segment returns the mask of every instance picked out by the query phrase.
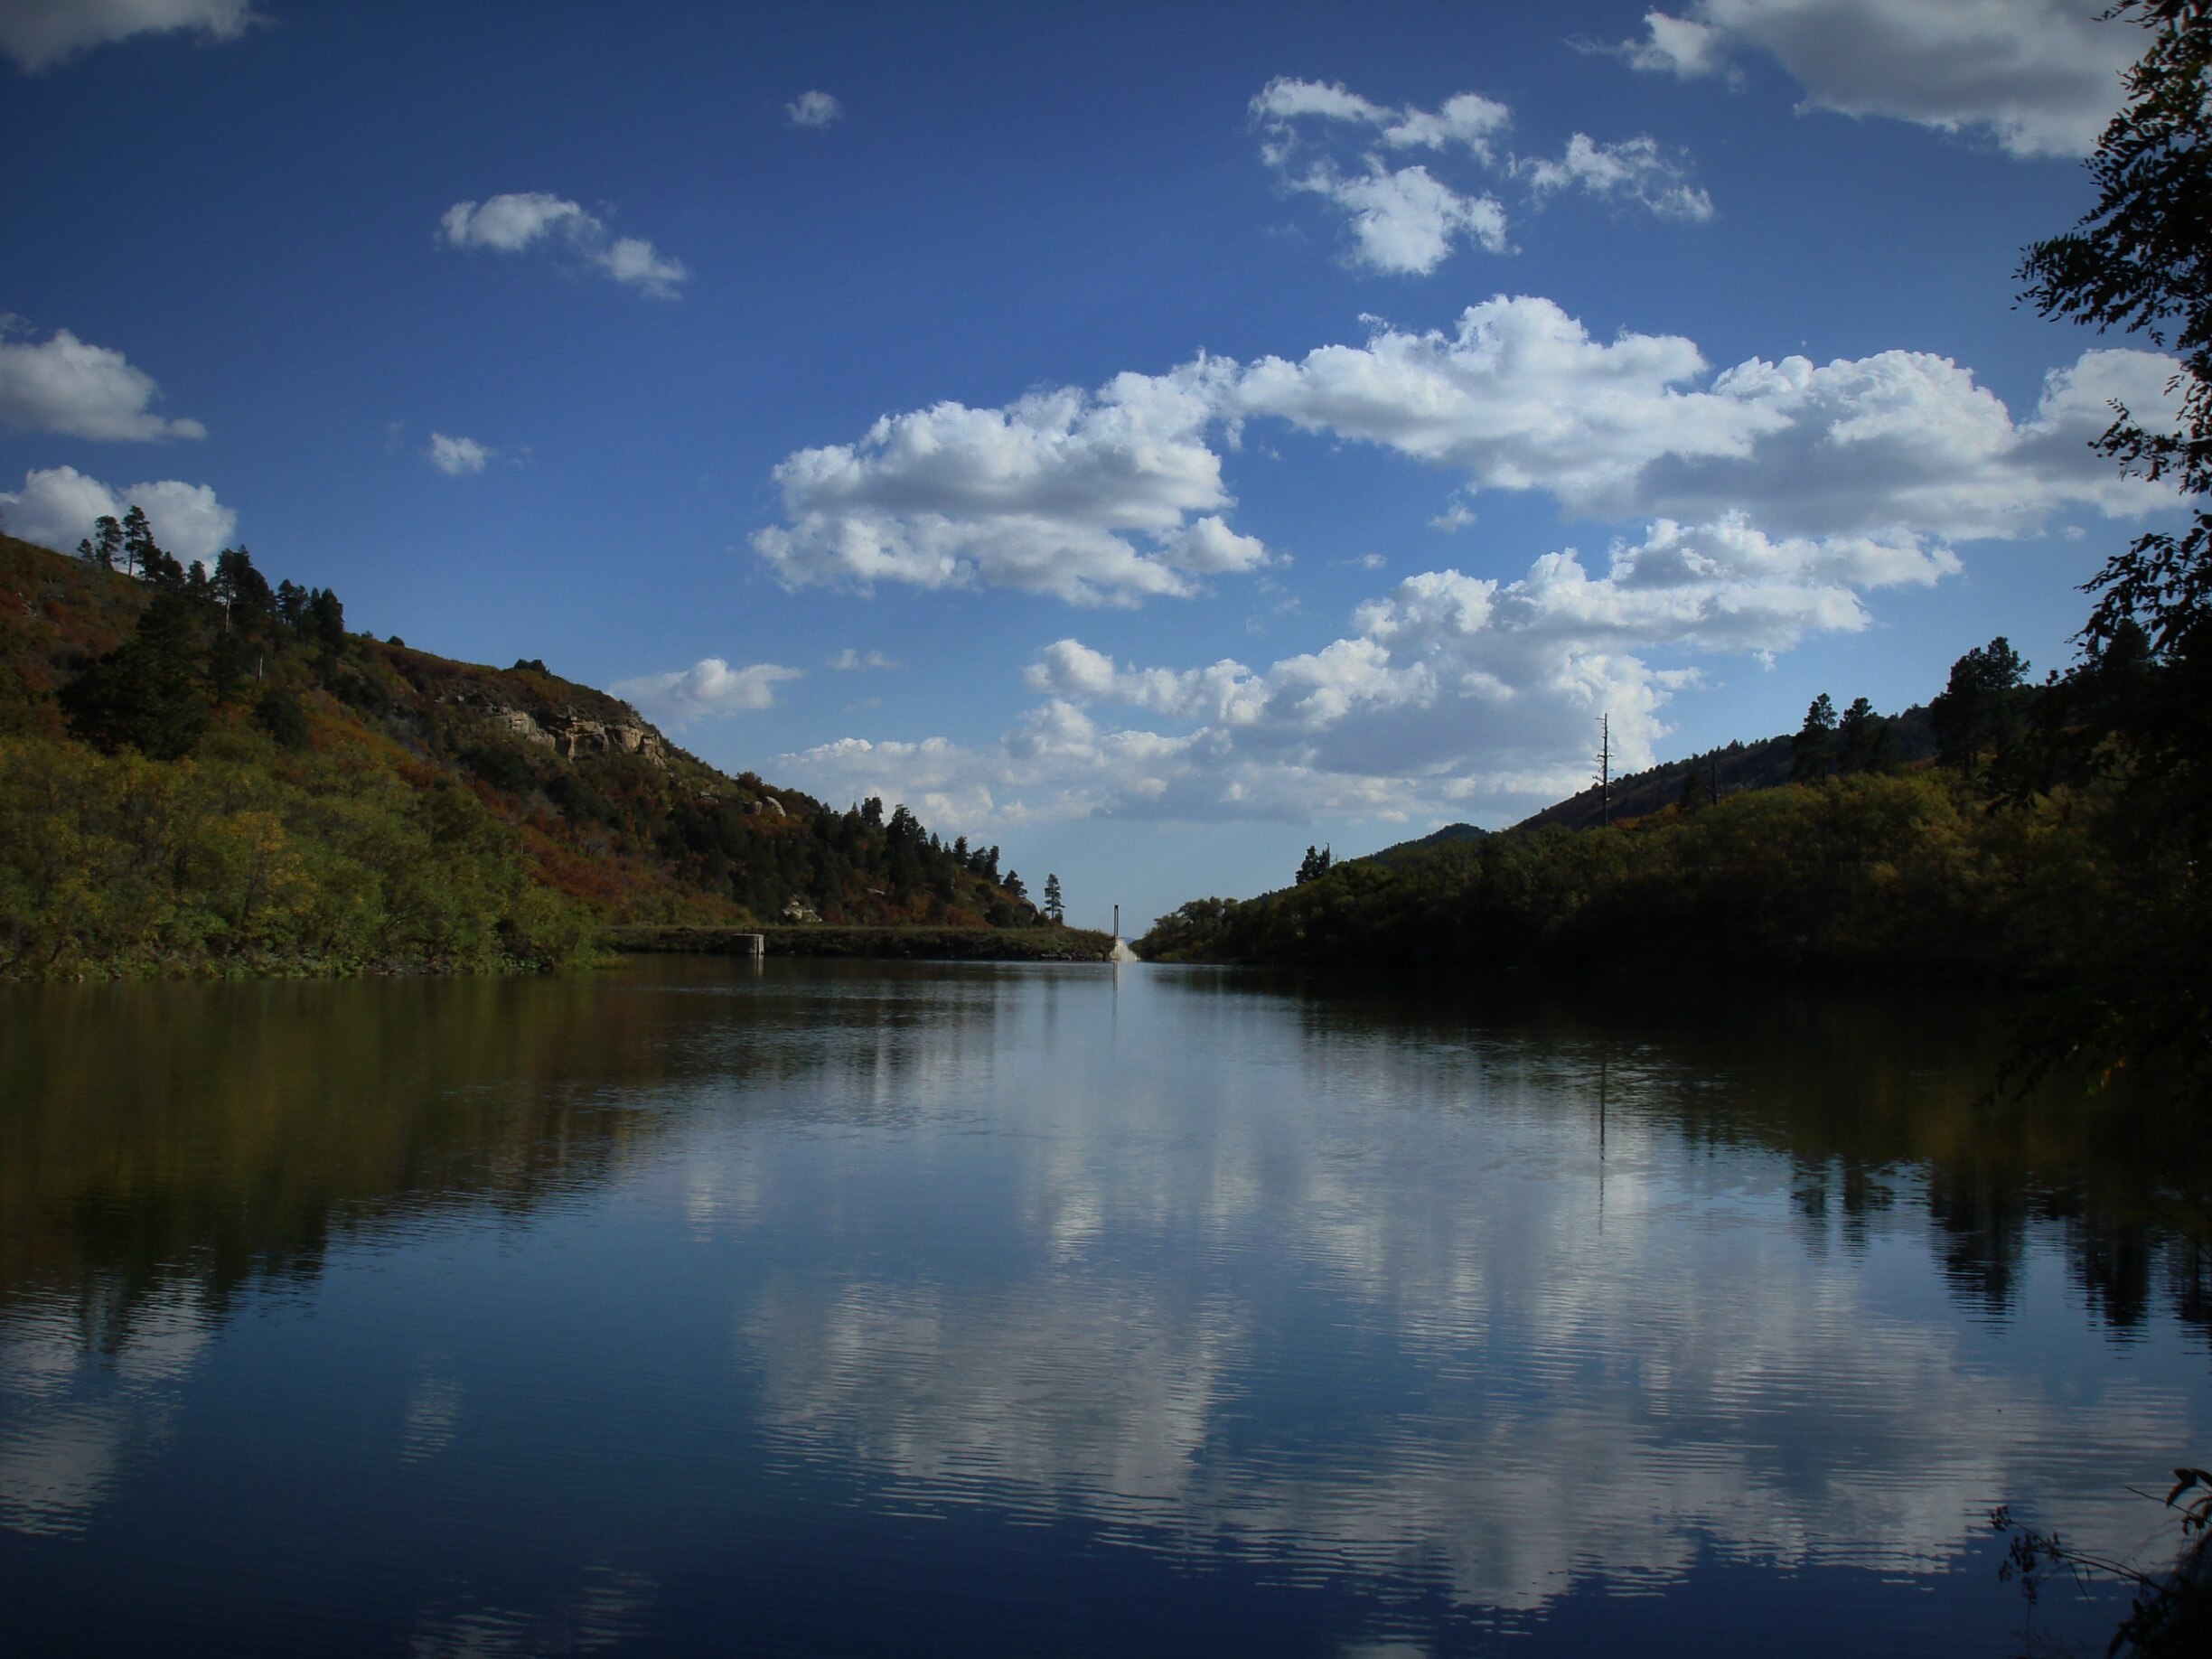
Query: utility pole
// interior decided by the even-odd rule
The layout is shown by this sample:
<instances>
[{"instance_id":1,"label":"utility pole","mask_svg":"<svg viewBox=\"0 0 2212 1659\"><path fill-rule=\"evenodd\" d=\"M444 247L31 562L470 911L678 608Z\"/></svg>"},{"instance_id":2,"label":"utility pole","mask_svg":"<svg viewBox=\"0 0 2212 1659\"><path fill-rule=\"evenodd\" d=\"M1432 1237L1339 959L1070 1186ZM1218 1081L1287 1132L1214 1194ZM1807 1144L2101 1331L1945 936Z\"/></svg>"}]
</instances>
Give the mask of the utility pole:
<instances>
[{"instance_id":1,"label":"utility pole","mask_svg":"<svg viewBox=\"0 0 2212 1659\"><path fill-rule=\"evenodd\" d=\"M1599 765L1597 779L1600 786L1602 821L1607 828L1610 823L1610 801L1609 790L1610 777L1609 715L1601 715L1601 744L1598 755Z\"/></svg>"}]
</instances>

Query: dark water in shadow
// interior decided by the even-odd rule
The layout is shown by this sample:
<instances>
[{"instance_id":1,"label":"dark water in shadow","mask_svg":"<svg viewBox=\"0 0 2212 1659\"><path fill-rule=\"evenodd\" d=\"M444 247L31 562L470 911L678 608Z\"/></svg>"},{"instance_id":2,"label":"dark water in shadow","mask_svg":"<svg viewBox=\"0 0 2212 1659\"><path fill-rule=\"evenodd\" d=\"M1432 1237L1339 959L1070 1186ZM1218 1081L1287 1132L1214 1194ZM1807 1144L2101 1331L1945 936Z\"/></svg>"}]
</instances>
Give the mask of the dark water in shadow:
<instances>
[{"instance_id":1,"label":"dark water in shadow","mask_svg":"<svg viewBox=\"0 0 2212 1659\"><path fill-rule=\"evenodd\" d=\"M0 1596L10 1653L1772 1653L2017 1652L2023 1608L1999 1582L1984 1512L2005 1501L2095 1548L2132 1548L2158 1519L2137 1488L2208 1448L2212 1298L2202 1153L2133 1113L2060 1100L1977 1110L2001 1038L1992 1009L1965 1003L1637 989L1577 1000L1464 989L1324 985L1197 970L671 961L597 978L533 981L70 988L0 993ZM2102 1649L2114 1602L2047 1597L2037 1628Z\"/></svg>"}]
</instances>

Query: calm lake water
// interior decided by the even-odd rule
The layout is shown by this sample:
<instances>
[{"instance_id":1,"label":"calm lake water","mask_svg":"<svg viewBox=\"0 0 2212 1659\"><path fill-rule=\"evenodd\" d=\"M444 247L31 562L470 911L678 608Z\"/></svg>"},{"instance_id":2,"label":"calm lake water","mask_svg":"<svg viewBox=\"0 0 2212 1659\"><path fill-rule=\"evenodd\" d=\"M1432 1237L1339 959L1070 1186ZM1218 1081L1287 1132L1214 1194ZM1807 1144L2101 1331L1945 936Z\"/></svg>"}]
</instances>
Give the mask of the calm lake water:
<instances>
[{"instance_id":1,"label":"calm lake water","mask_svg":"<svg viewBox=\"0 0 2212 1659\"><path fill-rule=\"evenodd\" d=\"M1977 1111L2001 1035L1984 1006L1636 988L1551 999L1479 988L1346 987L1201 970L671 961L590 978L520 981L67 988L0 993L0 1599L8 1653L1842 1654L2017 1652L2024 1611L1984 1516L2005 1502L2087 1545L2124 1551L2153 1530L2169 1468L2206 1456L2212 1419L2212 1256L2189 1218L2197 1166L2136 1122L2059 1103ZM2036 1629L2102 1646L2114 1608L2049 1589Z\"/></svg>"}]
</instances>

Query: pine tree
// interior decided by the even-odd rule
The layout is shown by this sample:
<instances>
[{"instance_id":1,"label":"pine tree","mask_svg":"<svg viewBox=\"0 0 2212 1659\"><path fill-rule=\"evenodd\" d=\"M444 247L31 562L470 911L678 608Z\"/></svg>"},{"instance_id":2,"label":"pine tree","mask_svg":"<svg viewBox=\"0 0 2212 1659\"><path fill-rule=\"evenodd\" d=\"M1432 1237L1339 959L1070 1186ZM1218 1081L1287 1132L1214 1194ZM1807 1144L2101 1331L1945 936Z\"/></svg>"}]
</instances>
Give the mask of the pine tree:
<instances>
[{"instance_id":1,"label":"pine tree","mask_svg":"<svg viewBox=\"0 0 2212 1659\"><path fill-rule=\"evenodd\" d=\"M274 615L277 601L265 577L256 569L245 547L223 549L218 557L213 585L216 595L225 607L228 618L235 625L249 626Z\"/></svg>"},{"instance_id":2,"label":"pine tree","mask_svg":"<svg viewBox=\"0 0 2212 1659\"><path fill-rule=\"evenodd\" d=\"M2022 684L2029 666L2001 635L1985 646L1971 650L1953 663L1945 690L1932 699L1928 708L1941 764L1972 777L1977 770L1982 755L1993 751L2002 755L2019 732L2023 695Z\"/></svg>"},{"instance_id":3,"label":"pine tree","mask_svg":"<svg viewBox=\"0 0 2212 1659\"><path fill-rule=\"evenodd\" d=\"M114 570L124 548L124 533L122 526L112 515L102 515L96 520L91 545L92 558L104 569Z\"/></svg>"},{"instance_id":4,"label":"pine tree","mask_svg":"<svg viewBox=\"0 0 2212 1659\"><path fill-rule=\"evenodd\" d=\"M1889 772L1896 767L1899 750L1894 721L1874 712L1868 698L1858 697L1838 721L1838 772L1846 774Z\"/></svg>"},{"instance_id":5,"label":"pine tree","mask_svg":"<svg viewBox=\"0 0 2212 1659\"><path fill-rule=\"evenodd\" d=\"M1795 783L1814 782L1827 776L1838 722L1829 693L1822 692L1809 707L1803 726L1792 741L1791 782Z\"/></svg>"},{"instance_id":6,"label":"pine tree","mask_svg":"<svg viewBox=\"0 0 2212 1659\"><path fill-rule=\"evenodd\" d=\"M127 508L121 523L121 539L127 573L146 577L152 574L151 554L156 547L148 519L141 507L134 503Z\"/></svg>"},{"instance_id":7,"label":"pine tree","mask_svg":"<svg viewBox=\"0 0 2212 1659\"><path fill-rule=\"evenodd\" d=\"M333 591L324 588L317 588L310 591L307 603L307 631L312 638L332 651L342 649L346 638L342 606Z\"/></svg>"},{"instance_id":8,"label":"pine tree","mask_svg":"<svg viewBox=\"0 0 2212 1659\"><path fill-rule=\"evenodd\" d=\"M180 595L158 594L140 616L135 637L100 658L60 692L58 698L74 735L106 752L130 746L152 760L174 760L190 752L208 726L209 711L195 606Z\"/></svg>"},{"instance_id":9,"label":"pine tree","mask_svg":"<svg viewBox=\"0 0 2212 1659\"><path fill-rule=\"evenodd\" d=\"M1064 908L1062 887L1055 873L1048 873L1044 891L1044 913L1055 926L1064 922Z\"/></svg>"}]
</instances>

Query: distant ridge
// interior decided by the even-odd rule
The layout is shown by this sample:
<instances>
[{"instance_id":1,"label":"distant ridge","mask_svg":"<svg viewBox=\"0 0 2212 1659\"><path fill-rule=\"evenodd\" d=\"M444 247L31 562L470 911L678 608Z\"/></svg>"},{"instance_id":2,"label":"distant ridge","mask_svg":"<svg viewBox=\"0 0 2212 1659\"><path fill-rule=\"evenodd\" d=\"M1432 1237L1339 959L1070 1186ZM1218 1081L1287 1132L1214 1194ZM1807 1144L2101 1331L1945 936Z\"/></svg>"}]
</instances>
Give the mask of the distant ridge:
<instances>
[{"instance_id":1,"label":"distant ridge","mask_svg":"<svg viewBox=\"0 0 2212 1659\"><path fill-rule=\"evenodd\" d=\"M1697 778L1701 800L1776 787L1789 781L1793 739L1783 735L1745 743L1739 741L1612 779L1610 817L1615 823L1652 815L1679 802L1692 776ZM1575 830L1600 826L1607 817L1602 792L1596 784L1542 809L1501 832L1488 831L1466 822L1450 823L1423 837L1393 844L1356 860L1392 866L1425 849L1455 842L1478 841L1494 833L1515 833L1555 827ZM1913 705L1895 718L1900 761L1907 765L1933 758L1936 745L1926 706Z\"/></svg>"},{"instance_id":2,"label":"distant ridge","mask_svg":"<svg viewBox=\"0 0 2212 1659\"><path fill-rule=\"evenodd\" d=\"M1615 822L1646 816L1678 802L1692 774L1709 789L1717 773L1718 793L1722 796L1776 787L1790 781L1792 736L1782 735L1747 743L1739 741L1632 773L1615 776L1611 785L1611 818ZM1570 829L1597 828L1607 814L1599 787L1596 783L1513 825L1514 832L1555 826ZM1915 704L1895 717L1899 762L1909 764L1934 757L1936 742L1926 707Z\"/></svg>"},{"instance_id":3,"label":"distant ridge","mask_svg":"<svg viewBox=\"0 0 2212 1659\"><path fill-rule=\"evenodd\" d=\"M1493 832L1467 823L1457 822L1443 827L1423 837L1395 844L1364 857L1363 861L1392 865L1427 849L1452 843L1479 841L1488 838Z\"/></svg>"}]
</instances>

